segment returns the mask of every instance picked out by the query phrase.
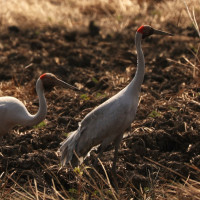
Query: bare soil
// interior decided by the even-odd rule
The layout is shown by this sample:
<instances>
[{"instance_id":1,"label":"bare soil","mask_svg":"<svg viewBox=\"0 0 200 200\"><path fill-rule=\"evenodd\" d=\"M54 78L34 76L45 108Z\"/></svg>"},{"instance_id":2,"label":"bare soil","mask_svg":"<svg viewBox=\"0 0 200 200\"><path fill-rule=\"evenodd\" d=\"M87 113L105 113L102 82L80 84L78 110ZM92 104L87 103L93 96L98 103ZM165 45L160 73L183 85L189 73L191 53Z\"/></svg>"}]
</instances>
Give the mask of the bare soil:
<instances>
[{"instance_id":1,"label":"bare soil","mask_svg":"<svg viewBox=\"0 0 200 200\"><path fill-rule=\"evenodd\" d=\"M0 33L0 64L1 96L10 95L15 96L24 102L31 113L35 113L38 108L38 100L35 90L35 82L42 73L51 72L67 82L83 89L87 92L83 93L58 88L45 92L48 105L48 114L44 126L31 128L23 127L17 127L2 139L0 162L0 173L12 174L12 179L23 186L36 180L40 191L47 187L49 194L52 190L52 179L54 180L57 190L60 191L64 188L67 192L74 188L81 193L79 179L70 167L60 169L60 161L57 152L60 142L64 140L67 133L76 129L80 120L91 110L127 85L134 75L137 63L134 42L134 36L138 25L133 24L122 31L103 35L100 28L92 24L86 29L78 30L71 32L62 27L30 29L22 30L18 27L9 27L7 31ZM126 199L131 199L130 188L132 184L136 188L148 188L172 181L179 181L188 177L199 181L200 171L196 169L200 167L200 106L199 71L186 62L186 58L195 64L195 52L198 58L198 39L195 30L189 27L183 30L168 23L161 29L174 33L174 37L164 37L154 36L142 41L146 64L146 72L141 91L141 99L136 118L130 131L123 140L119 152L119 160L117 164L117 175L118 187L124 191L120 195ZM111 145L104 154L102 161L112 183L113 179L111 169L113 154L113 146ZM96 157L94 152L86 159L85 165L92 167ZM103 168L99 163L96 168L98 172L104 176ZM93 190L89 185L87 193L93 194ZM9 180L6 187L12 186L13 182ZM0 187L5 187L0 181ZM179 32L183 36L176 36Z\"/></svg>"}]
</instances>

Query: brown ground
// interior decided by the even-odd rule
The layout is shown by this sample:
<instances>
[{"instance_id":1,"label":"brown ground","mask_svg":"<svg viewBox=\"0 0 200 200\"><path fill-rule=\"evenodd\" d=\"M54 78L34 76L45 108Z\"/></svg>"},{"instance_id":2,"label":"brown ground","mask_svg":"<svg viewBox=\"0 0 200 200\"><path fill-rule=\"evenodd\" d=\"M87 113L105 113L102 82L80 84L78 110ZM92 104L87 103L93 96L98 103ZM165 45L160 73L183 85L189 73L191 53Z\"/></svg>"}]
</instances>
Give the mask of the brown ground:
<instances>
[{"instance_id":1,"label":"brown ground","mask_svg":"<svg viewBox=\"0 0 200 200\"><path fill-rule=\"evenodd\" d=\"M84 193L95 199L99 196L93 187L84 180L93 180L86 174L75 174L72 169L60 169L59 158L56 153L59 147L59 143L64 140L65 134L77 128L79 121L91 110L127 85L136 70L136 56L134 42L134 36L137 25L131 25L122 32L108 35L99 34L98 28L91 26L88 30L69 32L64 28L51 28L22 30L17 27L10 27L7 31L0 34L0 60L1 96L9 95L17 97L25 103L31 113L37 112L38 106L38 101L35 91L35 83L40 74L50 71L69 83L85 89L86 93L78 93L74 91L57 88L50 92L45 92L48 104L48 112L46 124L41 127L29 128L18 127L3 139L1 150L2 154L0 160L0 173L5 172L1 177L0 184L1 189L5 190L13 186L13 181L5 177L12 174L11 178L25 188L31 185L34 186L34 178L37 183L38 190L43 191L45 186L47 194L53 193L53 180L56 188L64 197L68 196L63 192L63 189L75 198ZM197 36L195 30L190 28L182 30L169 24L161 28L176 34L180 33L184 36L165 37L153 36L143 41L143 47L146 63L146 70L145 77L141 92L141 99L136 118L129 135L124 138L119 153L119 161L117 165L119 196L128 199L133 196L139 187L150 190L160 186L164 183L172 181L179 182L181 178L188 177L198 180L200 176L200 172L193 166L200 167L200 127L199 114L200 108L199 71L186 62L185 57L195 64L195 57L192 52L197 52ZM104 154L102 160L112 184L114 179L111 175L110 166L113 155L113 147L111 146ZM106 187L95 173L94 178L99 188L103 191ZM93 153L84 163L92 167L95 158ZM104 171L99 163L96 170L104 177ZM9 196L9 193L4 192L3 197ZM172 60L179 61L183 64L173 62Z\"/></svg>"}]
</instances>

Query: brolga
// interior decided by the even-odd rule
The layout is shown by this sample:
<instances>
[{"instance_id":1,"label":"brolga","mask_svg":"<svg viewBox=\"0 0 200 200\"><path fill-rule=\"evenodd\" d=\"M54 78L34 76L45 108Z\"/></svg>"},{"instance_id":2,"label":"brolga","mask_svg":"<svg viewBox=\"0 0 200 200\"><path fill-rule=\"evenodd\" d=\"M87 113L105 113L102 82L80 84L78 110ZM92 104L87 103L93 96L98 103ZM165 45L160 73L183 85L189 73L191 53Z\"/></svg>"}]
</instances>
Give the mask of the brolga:
<instances>
[{"instance_id":1,"label":"brolga","mask_svg":"<svg viewBox=\"0 0 200 200\"><path fill-rule=\"evenodd\" d=\"M26 126L33 126L38 124L45 119L47 112L47 107L46 100L44 94L44 88L46 87L50 88L57 85L57 86L61 86L65 88L68 88L77 89L77 88L57 78L54 74L48 73L43 73L38 79L36 83L36 91L39 98L39 108L38 112L34 115L30 114L23 103L21 101L14 97L8 96L0 97L0 137L8 133L10 129L17 125Z\"/></svg>"},{"instance_id":2,"label":"brolga","mask_svg":"<svg viewBox=\"0 0 200 200\"><path fill-rule=\"evenodd\" d=\"M115 148L114 157L112 167L113 172L116 173L116 164L118 155L118 151L120 143L123 137L124 132L129 129L136 115L141 87L144 78L145 68L145 61L143 53L141 46L141 40L153 34L162 35L162 36L167 35L171 36L172 34L158 30L154 29L150 26L144 25L137 29L135 37L135 42L137 54L137 69L134 77L131 81L126 87L106 101L87 114L83 120L79 124L78 129L68 135L70 136L64 140L61 144L60 151L61 158L61 162L62 166L66 165L67 163L71 163L72 167L76 167L81 163L91 150L94 146L100 145L99 154L99 158L107 146L112 143Z\"/></svg>"}]
</instances>

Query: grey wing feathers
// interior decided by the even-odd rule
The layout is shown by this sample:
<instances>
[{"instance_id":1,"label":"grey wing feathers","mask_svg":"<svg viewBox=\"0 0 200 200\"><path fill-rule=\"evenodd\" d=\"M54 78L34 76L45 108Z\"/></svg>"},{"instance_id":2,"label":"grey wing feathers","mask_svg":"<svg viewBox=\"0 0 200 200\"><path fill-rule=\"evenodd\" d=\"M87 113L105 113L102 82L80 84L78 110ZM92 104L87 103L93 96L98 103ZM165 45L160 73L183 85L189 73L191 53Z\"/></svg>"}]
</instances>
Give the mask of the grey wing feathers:
<instances>
[{"instance_id":1,"label":"grey wing feathers","mask_svg":"<svg viewBox=\"0 0 200 200\"><path fill-rule=\"evenodd\" d=\"M70 162L72 159L74 152L75 149L79 138L80 138L81 134L81 131L82 133L83 129L81 129L81 124L78 129L75 131L71 132L69 137L61 143L60 151L61 155L61 165L63 166Z\"/></svg>"},{"instance_id":2,"label":"grey wing feathers","mask_svg":"<svg viewBox=\"0 0 200 200\"><path fill-rule=\"evenodd\" d=\"M116 128L115 123L118 118L114 113L113 115L113 110L118 112L119 111L114 108L119 105L120 101L113 101L116 99L112 98L102 104L86 115L84 119L80 122L79 127L76 131L72 132L68 138L63 142L62 141L60 149L61 157L61 162L62 166L66 165L67 163L71 162L72 166L76 166L77 160L75 154L74 156L74 151L76 152L79 157L84 158L91 149L93 147L99 144L104 140L104 143L107 144L111 142L115 136L116 135L110 135L112 136L108 137L108 131L117 132L112 128Z\"/></svg>"}]
</instances>

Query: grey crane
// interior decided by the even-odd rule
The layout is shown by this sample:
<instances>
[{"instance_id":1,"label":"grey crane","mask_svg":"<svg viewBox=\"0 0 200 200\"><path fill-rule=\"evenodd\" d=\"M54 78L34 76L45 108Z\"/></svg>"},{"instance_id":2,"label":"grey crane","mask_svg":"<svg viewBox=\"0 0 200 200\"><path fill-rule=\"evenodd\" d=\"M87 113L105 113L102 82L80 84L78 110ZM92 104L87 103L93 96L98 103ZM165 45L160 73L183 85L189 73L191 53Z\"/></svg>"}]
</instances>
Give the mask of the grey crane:
<instances>
[{"instance_id":1,"label":"grey crane","mask_svg":"<svg viewBox=\"0 0 200 200\"><path fill-rule=\"evenodd\" d=\"M70 162L73 168L74 167L78 166L84 159L88 154L93 147L100 145L99 158L107 146L112 142L115 147L114 158L112 168L115 173L116 169L116 165L119 146L121 141L123 137L124 132L130 127L135 118L139 100L139 96L142 82L143 82L145 70L145 61L143 53L141 46L141 40L153 34L162 35L167 35L171 36L172 34L158 30L154 29L150 26L144 25L137 29L135 37L135 42L137 53L137 68L135 76L127 86L109 99L97 107L85 116L83 120L79 124L78 129L70 133L68 138L63 141L59 150L61 157L61 165L63 166Z\"/></svg>"}]
</instances>

